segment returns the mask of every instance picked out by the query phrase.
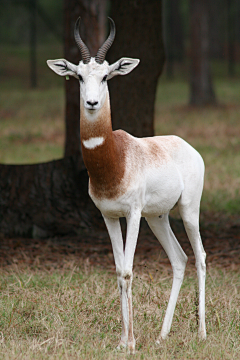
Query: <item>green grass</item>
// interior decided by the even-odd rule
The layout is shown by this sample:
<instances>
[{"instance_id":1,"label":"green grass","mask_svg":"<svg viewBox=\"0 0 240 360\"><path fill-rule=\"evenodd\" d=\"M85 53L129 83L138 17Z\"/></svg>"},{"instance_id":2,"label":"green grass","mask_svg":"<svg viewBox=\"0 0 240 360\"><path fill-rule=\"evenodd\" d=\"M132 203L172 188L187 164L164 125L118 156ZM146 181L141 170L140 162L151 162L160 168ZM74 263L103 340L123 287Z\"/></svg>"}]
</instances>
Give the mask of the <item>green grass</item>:
<instances>
[{"instance_id":1,"label":"green grass","mask_svg":"<svg viewBox=\"0 0 240 360\"><path fill-rule=\"evenodd\" d=\"M63 117L64 105L64 98L63 89L54 87L49 89L31 91L28 88L23 91L19 90L6 90L1 93L0 100L0 162L12 164L31 163L42 162L63 157L64 135L64 121Z\"/></svg>"},{"instance_id":2,"label":"green grass","mask_svg":"<svg viewBox=\"0 0 240 360\"><path fill-rule=\"evenodd\" d=\"M234 359L238 358L240 347L240 330L239 301L240 281L239 272L228 272L224 270L208 269L206 304L206 322L208 339L204 342L200 342L197 337L196 296L196 276L192 269L188 269L178 301L169 338L159 346L154 344L159 334L171 287L172 278L167 269L163 270L158 263L151 263L151 267L144 271L136 266L133 287L134 326L136 341L136 356L130 356L124 351L118 353L115 349L121 334L120 303L115 275L100 268L93 268L83 259L81 264L69 263L58 269L54 266L37 268L11 266L1 271L0 284L1 288L0 303L0 327L1 359L127 359Z\"/></svg>"}]
</instances>

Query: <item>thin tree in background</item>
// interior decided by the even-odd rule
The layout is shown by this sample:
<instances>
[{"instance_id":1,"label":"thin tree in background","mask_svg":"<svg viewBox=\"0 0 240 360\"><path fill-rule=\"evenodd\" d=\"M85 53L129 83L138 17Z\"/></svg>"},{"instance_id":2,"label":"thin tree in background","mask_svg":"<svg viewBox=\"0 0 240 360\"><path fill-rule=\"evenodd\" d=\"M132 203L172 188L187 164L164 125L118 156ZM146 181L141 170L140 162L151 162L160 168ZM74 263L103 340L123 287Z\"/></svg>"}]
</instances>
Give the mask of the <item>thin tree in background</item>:
<instances>
[{"instance_id":1,"label":"thin tree in background","mask_svg":"<svg viewBox=\"0 0 240 360\"><path fill-rule=\"evenodd\" d=\"M191 62L190 96L190 104L195 105L203 105L212 104L216 102L215 94L213 88L210 68L209 53L209 21L208 4L207 0L190 0L190 24Z\"/></svg>"},{"instance_id":2,"label":"thin tree in background","mask_svg":"<svg viewBox=\"0 0 240 360\"><path fill-rule=\"evenodd\" d=\"M237 2L233 0L227 0L227 18L228 48L228 72L229 76L234 76L235 74L235 67L236 63L235 56L235 52L236 32L236 28L235 15L237 11Z\"/></svg>"},{"instance_id":3,"label":"thin tree in background","mask_svg":"<svg viewBox=\"0 0 240 360\"><path fill-rule=\"evenodd\" d=\"M36 39L36 21L37 17L36 8L36 0L32 0L28 2L29 8L29 28L30 32L29 36L30 40L29 44L30 52L30 84L32 88L36 88L37 86L37 63L36 44L37 46Z\"/></svg>"}]
</instances>

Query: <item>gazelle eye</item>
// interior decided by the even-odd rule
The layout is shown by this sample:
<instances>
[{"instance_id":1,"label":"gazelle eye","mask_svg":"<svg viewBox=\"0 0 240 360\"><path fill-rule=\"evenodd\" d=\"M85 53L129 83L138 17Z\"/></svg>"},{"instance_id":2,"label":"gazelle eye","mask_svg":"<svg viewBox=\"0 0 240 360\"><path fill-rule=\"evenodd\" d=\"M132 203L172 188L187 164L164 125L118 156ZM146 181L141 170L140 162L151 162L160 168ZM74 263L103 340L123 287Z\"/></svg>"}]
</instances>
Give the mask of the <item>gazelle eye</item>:
<instances>
[{"instance_id":1,"label":"gazelle eye","mask_svg":"<svg viewBox=\"0 0 240 360\"><path fill-rule=\"evenodd\" d=\"M83 83L84 81L83 82L83 78L79 73L78 78L79 76L79 81Z\"/></svg>"},{"instance_id":2,"label":"gazelle eye","mask_svg":"<svg viewBox=\"0 0 240 360\"><path fill-rule=\"evenodd\" d=\"M105 75L102 80L102 84L103 83L107 81L107 75Z\"/></svg>"}]
</instances>

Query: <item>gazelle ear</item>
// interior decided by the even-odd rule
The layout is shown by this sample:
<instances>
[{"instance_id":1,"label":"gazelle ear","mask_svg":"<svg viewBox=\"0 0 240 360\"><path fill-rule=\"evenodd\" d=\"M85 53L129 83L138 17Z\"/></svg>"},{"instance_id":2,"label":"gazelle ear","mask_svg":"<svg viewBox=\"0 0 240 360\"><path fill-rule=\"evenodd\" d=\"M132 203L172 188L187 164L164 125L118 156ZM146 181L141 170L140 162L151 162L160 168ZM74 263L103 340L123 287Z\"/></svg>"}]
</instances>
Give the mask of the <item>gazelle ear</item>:
<instances>
[{"instance_id":1,"label":"gazelle ear","mask_svg":"<svg viewBox=\"0 0 240 360\"><path fill-rule=\"evenodd\" d=\"M73 76L77 78L78 78L77 73L77 66L71 63L64 59L58 59L54 60L47 60L47 65L56 73L61 76Z\"/></svg>"},{"instance_id":2,"label":"gazelle ear","mask_svg":"<svg viewBox=\"0 0 240 360\"><path fill-rule=\"evenodd\" d=\"M121 58L121 59L114 63L115 64L110 65L109 74L107 78L107 80L108 80L117 75L125 75L129 73L138 65L140 61L139 59L125 58Z\"/></svg>"}]
</instances>

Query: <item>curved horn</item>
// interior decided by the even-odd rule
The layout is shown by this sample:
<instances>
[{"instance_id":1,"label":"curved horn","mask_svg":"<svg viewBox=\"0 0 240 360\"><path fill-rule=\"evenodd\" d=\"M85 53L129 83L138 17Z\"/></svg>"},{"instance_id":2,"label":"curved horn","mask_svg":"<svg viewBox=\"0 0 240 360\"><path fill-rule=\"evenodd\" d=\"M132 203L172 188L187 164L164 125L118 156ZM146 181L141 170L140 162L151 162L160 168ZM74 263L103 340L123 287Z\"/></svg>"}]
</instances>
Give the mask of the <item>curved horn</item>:
<instances>
[{"instance_id":1,"label":"curved horn","mask_svg":"<svg viewBox=\"0 0 240 360\"><path fill-rule=\"evenodd\" d=\"M111 30L110 28L110 33L107 39L98 51L96 57L95 56L95 61L100 64L101 64L104 62L105 58L107 52L111 46L113 42L115 37L116 29L114 21L109 17L107 18L110 20L110 24Z\"/></svg>"},{"instance_id":2,"label":"curved horn","mask_svg":"<svg viewBox=\"0 0 240 360\"><path fill-rule=\"evenodd\" d=\"M90 62L91 56L88 48L82 40L79 33L79 27L81 18L79 17L76 22L75 24L74 31L74 35L76 43L81 53L82 59L84 64L86 64Z\"/></svg>"}]
</instances>

